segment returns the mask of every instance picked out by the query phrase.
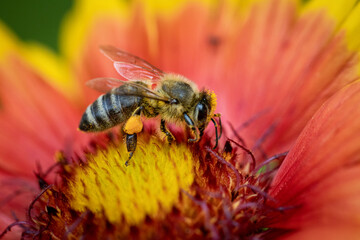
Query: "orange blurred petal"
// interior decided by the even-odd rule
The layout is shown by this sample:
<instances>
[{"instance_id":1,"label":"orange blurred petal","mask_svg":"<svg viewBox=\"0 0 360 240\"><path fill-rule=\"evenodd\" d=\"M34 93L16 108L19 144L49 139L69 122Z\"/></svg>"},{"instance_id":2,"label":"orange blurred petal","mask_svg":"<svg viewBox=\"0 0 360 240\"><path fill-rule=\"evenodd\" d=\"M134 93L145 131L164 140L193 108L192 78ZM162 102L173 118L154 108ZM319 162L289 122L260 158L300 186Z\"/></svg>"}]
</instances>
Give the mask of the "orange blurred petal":
<instances>
[{"instance_id":1,"label":"orange blurred petal","mask_svg":"<svg viewBox=\"0 0 360 240\"><path fill-rule=\"evenodd\" d=\"M37 73L30 69L28 65L17 57L13 56L8 58L6 65L3 65L0 70L0 80L1 88L0 93L2 105L0 123L1 128L0 145L0 163L1 171L11 174L16 174L34 179L33 169L36 169L36 163L38 163L45 169L55 162L54 156L56 151L62 150L66 152L79 151L88 141L89 137L84 134L78 133L76 129L81 115L72 108L66 98L60 94L57 90L49 86ZM73 145L72 149L65 149Z\"/></svg>"},{"instance_id":2,"label":"orange blurred petal","mask_svg":"<svg viewBox=\"0 0 360 240\"><path fill-rule=\"evenodd\" d=\"M207 27L204 9L196 5L191 5L184 11L177 12L171 19L163 16L157 16L156 18L148 19L140 7L134 9L133 18L127 21L119 22L113 18L99 17L92 25L87 38L88 42L84 46L84 53L78 66L77 70L79 78L84 82L97 77L119 77L110 61L100 53L99 46L104 45L112 45L145 59L166 71L183 74L190 77L199 76L199 72L203 73L205 69L206 59L208 55L204 55L201 47ZM147 28L149 21L155 22L156 27L151 31ZM99 93L91 95L90 99L94 99ZM151 37L156 33L156 37ZM190 17L196 15L196 18Z\"/></svg>"},{"instance_id":3,"label":"orange blurred petal","mask_svg":"<svg viewBox=\"0 0 360 240\"><path fill-rule=\"evenodd\" d=\"M232 49L232 68L229 72L228 83L221 87L220 99L228 98L233 102L224 115L229 116L235 126L239 125L254 116L259 117L240 133L247 140L251 142L250 146L255 146L265 140L264 146L266 152L270 155L288 150L291 145L307 122L322 103L343 86L357 78L356 70L354 66L356 62L352 53L348 51L344 39L344 32L335 33L335 23L321 12L314 12L297 17L297 8L289 1L266 1L268 2L256 5L238 33L236 47Z\"/></svg>"},{"instance_id":4,"label":"orange blurred petal","mask_svg":"<svg viewBox=\"0 0 360 240\"><path fill-rule=\"evenodd\" d=\"M315 115L301 134L281 166L274 180L270 193L278 200L278 204L282 206L291 206L295 207L292 214L288 214L275 224L278 227L300 229L306 228L308 232L300 232L301 236L305 236L309 233L316 232L320 234L322 229L328 229L332 231L351 231L352 236L360 236L360 216L356 213L360 212L360 167L359 163L360 124L358 120L360 116L360 109L357 105L360 101L360 83L355 83L343 89L328 101Z\"/></svg>"},{"instance_id":5,"label":"orange blurred petal","mask_svg":"<svg viewBox=\"0 0 360 240\"><path fill-rule=\"evenodd\" d=\"M153 16L147 19L142 10L137 9L134 19L118 22L111 18L98 18L92 26L81 62L78 68L80 78L85 81L95 77L118 77L111 64L98 50L98 45L111 44L144 58L165 71L182 74L196 82L199 86L213 89L218 96L218 110L224 117L224 122L230 121L238 130L249 146L256 149L262 145L268 155L286 151L293 143L307 122L319 107L332 95L342 87L356 79L355 59L354 54L348 51L343 32L336 32L336 23L323 12L312 11L299 16L299 10L293 1L272 0L254 3L249 12L243 15L223 3L214 9L190 3L171 16ZM240 131L241 125L254 117L258 116L245 128ZM93 99L99 94L94 94L89 99Z\"/></svg>"}]
</instances>

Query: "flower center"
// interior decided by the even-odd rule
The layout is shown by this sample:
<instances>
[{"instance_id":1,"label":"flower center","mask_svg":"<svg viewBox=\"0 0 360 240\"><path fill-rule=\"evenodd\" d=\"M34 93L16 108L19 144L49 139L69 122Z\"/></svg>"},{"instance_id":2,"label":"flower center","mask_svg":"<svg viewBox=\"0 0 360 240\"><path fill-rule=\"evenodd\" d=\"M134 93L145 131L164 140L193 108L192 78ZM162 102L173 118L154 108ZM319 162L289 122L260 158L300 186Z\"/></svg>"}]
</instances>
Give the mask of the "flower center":
<instances>
[{"instance_id":1,"label":"flower center","mask_svg":"<svg viewBox=\"0 0 360 240\"><path fill-rule=\"evenodd\" d=\"M133 225L138 223L144 220L146 216L154 217L158 217L159 212L166 213L170 211L173 205L179 198L180 189L188 189L194 180L193 165L193 156L184 143L170 146L161 141L157 138L151 137L148 143L139 139L137 148L129 166L125 166L128 155L124 144L114 145L108 146L107 150L99 150L97 154L88 156L88 161L85 165L76 167L68 182L67 196L69 197L70 203L73 210L81 212L89 210L96 215L101 216L103 213L110 223L119 223L124 219L128 224Z\"/></svg>"},{"instance_id":2,"label":"flower center","mask_svg":"<svg viewBox=\"0 0 360 240\"><path fill-rule=\"evenodd\" d=\"M59 239L77 238L90 239L123 239L127 238L142 239L157 239L181 236L185 239L195 239L203 237L216 239L225 236L232 238L257 234L263 234L268 231L267 222L272 213L281 211L272 207L274 200L266 192L270 183L273 170L266 168L262 172L255 168L252 154L231 139L227 141L222 149L212 150L209 136L204 135L201 142L189 146L185 141L170 146L152 135L142 133L140 136L137 148L129 166L124 166L129 156L124 144L106 143L106 149L98 149L96 154L88 154L86 163L68 162L62 154L57 158L61 168L59 173L63 181L52 184L43 184L40 192L30 205L27 212L28 221L17 223L24 226L24 236L32 237L41 235L46 239L50 238ZM39 183L43 178L42 174L38 174ZM236 146L244 150L244 155Z\"/></svg>"}]
</instances>

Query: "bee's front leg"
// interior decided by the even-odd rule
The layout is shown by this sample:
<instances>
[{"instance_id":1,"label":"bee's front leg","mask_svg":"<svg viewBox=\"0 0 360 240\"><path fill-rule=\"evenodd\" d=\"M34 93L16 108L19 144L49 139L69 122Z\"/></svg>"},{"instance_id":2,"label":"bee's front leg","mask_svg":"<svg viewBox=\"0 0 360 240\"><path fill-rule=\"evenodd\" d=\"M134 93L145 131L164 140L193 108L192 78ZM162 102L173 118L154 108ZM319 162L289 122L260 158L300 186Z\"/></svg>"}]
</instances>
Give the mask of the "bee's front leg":
<instances>
[{"instance_id":1,"label":"bee's front leg","mask_svg":"<svg viewBox=\"0 0 360 240\"><path fill-rule=\"evenodd\" d=\"M168 130L165 124L165 120L163 119L161 119L160 130L167 136L167 140L170 146L171 144L175 139L175 138L172 133Z\"/></svg>"},{"instance_id":2,"label":"bee's front leg","mask_svg":"<svg viewBox=\"0 0 360 240\"><path fill-rule=\"evenodd\" d=\"M199 131L197 127L195 127L195 125L193 121L186 112L184 114L183 112L185 122L190 129L192 133L194 136L194 138L192 139L190 138L189 137L188 142L195 142L199 141L200 137L199 136L198 130Z\"/></svg>"},{"instance_id":3,"label":"bee's front leg","mask_svg":"<svg viewBox=\"0 0 360 240\"><path fill-rule=\"evenodd\" d=\"M123 129L126 135L126 142L127 150L129 154L129 157L125 164L127 167L129 164L129 162L133 155L137 145L137 133L141 132L143 128L143 123L142 123L140 114L141 114L142 107L138 107L133 113L131 117L129 118L125 124Z\"/></svg>"}]
</instances>

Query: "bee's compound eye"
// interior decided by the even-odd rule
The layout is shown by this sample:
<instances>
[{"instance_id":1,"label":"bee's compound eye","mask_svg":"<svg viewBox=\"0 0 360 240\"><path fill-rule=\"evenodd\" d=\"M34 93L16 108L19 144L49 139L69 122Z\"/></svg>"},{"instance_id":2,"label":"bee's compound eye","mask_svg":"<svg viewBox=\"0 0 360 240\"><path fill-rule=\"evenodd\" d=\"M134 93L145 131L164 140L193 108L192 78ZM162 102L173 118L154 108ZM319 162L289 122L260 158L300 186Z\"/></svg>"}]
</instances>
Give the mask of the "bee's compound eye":
<instances>
[{"instance_id":1,"label":"bee's compound eye","mask_svg":"<svg viewBox=\"0 0 360 240\"><path fill-rule=\"evenodd\" d=\"M205 124L206 120L208 116L208 107L204 104L200 102L201 103L198 103L195 109L195 119L197 123L198 126Z\"/></svg>"}]
</instances>

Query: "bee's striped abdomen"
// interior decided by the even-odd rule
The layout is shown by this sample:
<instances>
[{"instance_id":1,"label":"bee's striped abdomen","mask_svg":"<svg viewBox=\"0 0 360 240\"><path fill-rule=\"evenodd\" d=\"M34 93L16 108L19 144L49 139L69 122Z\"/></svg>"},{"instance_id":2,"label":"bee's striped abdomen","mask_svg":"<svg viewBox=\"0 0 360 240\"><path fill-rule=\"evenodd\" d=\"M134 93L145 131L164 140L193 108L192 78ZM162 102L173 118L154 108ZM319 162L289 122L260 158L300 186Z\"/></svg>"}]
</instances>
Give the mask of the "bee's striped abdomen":
<instances>
[{"instance_id":1,"label":"bee's striped abdomen","mask_svg":"<svg viewBox=\"0 0 360 240\"><path fill-rule=\"evenodd\" d=\"M126 121L130 117L133 112L140 104L142 98L134 96L114 94L112 91L108 93L99 97L94 103L87 107L85 112L82 117L79 127L80 130L89 132L102 131L115 126Z\"/></svg>"}]
</instances>

